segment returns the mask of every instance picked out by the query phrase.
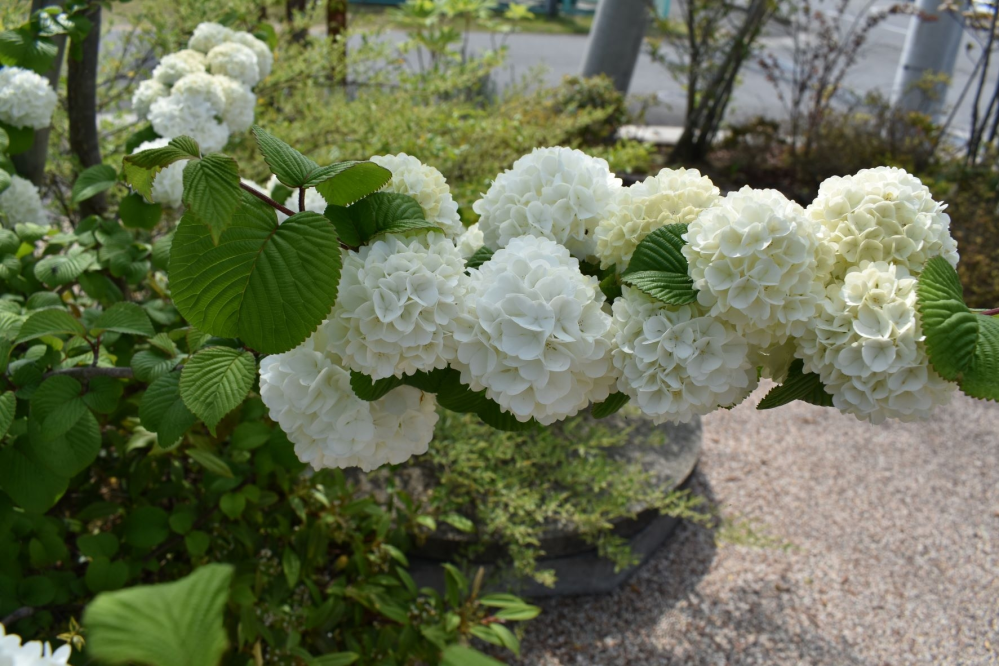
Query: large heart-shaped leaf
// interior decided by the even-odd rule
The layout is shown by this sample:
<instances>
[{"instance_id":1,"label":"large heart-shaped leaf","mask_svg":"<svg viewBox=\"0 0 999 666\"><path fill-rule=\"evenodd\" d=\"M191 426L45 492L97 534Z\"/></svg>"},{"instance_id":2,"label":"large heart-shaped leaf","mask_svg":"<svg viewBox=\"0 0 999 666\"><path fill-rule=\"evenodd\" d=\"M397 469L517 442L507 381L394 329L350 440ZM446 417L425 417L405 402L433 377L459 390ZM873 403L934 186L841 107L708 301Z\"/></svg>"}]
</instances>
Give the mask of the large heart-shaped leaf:
<instances>
[{"instance_id":1,"label":"large heart-shaped leaf","mask_svg":"<svg viewBox=\"0 0 999 666\"><path fill-rule=\"evenodd\" d=\"M256 361L251 353L227 347L209 347L198 352L188 359L181 373L179 386L180 394L187 407L213 431L216 424L244 400L252 385L256 371Z\"/></svg>"},{"instance_id":2,"label":"large heart-shaped leaf","mask_svg":"<svg viewBox=\"0 0 999 666\"><path fill-rule=\"evenodd\" d=\"M350 206L341 206L331 205L326 208L325 215L334 224L341 240L353 248L366 244L378 236L387 233L437 229L438 227L425 219L424 211L417 201L408 195L396 193L380 193L373 194Z\"/></svg>"}]
</instances>

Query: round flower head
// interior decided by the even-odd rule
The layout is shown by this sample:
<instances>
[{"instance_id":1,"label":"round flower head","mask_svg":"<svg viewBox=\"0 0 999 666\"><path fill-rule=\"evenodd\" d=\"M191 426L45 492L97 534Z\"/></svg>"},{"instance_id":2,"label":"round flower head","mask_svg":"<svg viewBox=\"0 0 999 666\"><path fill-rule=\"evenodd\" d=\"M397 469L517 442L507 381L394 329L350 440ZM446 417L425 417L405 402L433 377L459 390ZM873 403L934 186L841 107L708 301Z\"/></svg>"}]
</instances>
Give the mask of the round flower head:
<instances>
[{"instance_id":1,"label":"round flower head","mask_svg":"<svg viewBox=\"0 0 999 666\"><path fill-rule=\"evenodd\" d=\"M186 107L193 109L203 107L210 110L216 115L224 114L226 103L225 95L222 88L222 79L207 73L202 72L188 75L178 80L171 90L171 98L175 98Z\"/></svg>"},{"instance_id":2,"label":"round flower head","mask_svg":"<svg viewBox=\"0 0 999 666\"><path fill-rule=\"evenodd\" d=\"M328 340L321 326L316 333L300 346L288 352L266 357L260 362L260 395L271 416L287 434L299 458L316 469L354 467L369 471L385 464L397 464L426 451L438 418L434 396L405 385L394 389L377 401L369 402L357 398L350 385L350 373L341 366L338 358L327 351Z\"/></svg>"},{"instance_id":3,"label":"round flower head","mask_svg":"<svg viewBox=\"0 0 999 666\"><path fill-rule=\"evenodd\" d=\"M20 635L6 633L4 625L0 623L0 665L7 666L67 666L71 651L69 644L64 645L53 651L50 644L37 641L25 642L22 646Z\"/></svg>"},{"instance_id":4,"label":"round flower head","mask_svg":"<svg viewBox=\"0 0 999 666\"><path fill-rule=\"evenodd\" d=\"M227 76L240 82L247 86L252 87L256 85L260 79L256 55L249 47L233 42L226 42L215 47L208 52L207 57L208 68L212 74Z\"/></svg>"},{"instance_id":5,"label":"round flower head","mask_svg":"<svg viewBox=\"0 0 999 666\"><path fill-rule=\"evenodd\" d=\"M468 259L484 245L483 234L477 222L467 228L456 240L456 244L460 253L464 259Z\"/></svg>"},{"instance_id":6,"label":"round flower head","mask_svg":"<svg viewBox=\"0 0 999 666\"><path fill-rule=\"evenodd\" d=\"M167 87L171 86L184 77L191 74L206 73L206 59L204 55L194 50L186 49L164 56L152 72L152 78Z\"/></svg>"},{"instance_id":7,"label":"round flower head","mask_svg":"<svg viewBox=\"0 0 999 666\"><path fill-rule=\"evenodd\" d=\"M859 266L849 268L843 281L829 285L815 321L798 341L797 355L803 359L805 371L818 374L837 408L862 420L879 423L890 417L906 421L929 418L934 406L948 404L957 385L941 378L930 365L917 311L916 281L905 267L883 262L864 262Z\"/></svg>"},{"instance_id":8,"label":"round flower head","mask_svg":"<svg viewBox=\"0 0 999 666\"><path fill-rule=\"evenodd\" d=\"M890 166L862 170L852 176L829 178L820 185L818 197L807 209L807 214L825 228L836 254L835 278L842 277L848 268L866 261L884 261L906 267L913 275L918 275L927 261L941 255L954 267L958 262L957 246L950 234L950 217L944 212L945 206L933 200L929 190L918 178L899 168Z\"/></svg>"},{"instance_id":9,"label":"round flower head","mask_svg":"<svg viewBox=\"0 0 999 666\"><path fill-rule=\"evenodd\" d=\"M243 132L249 129L254 120L256 97L248 87L240 82L226 76L216 76L217 82L225 100L225 107L221 117L232 132Z\"/></svg>"},{"instance_id":10,"label":"round flower head","mask_svg":"<svg viewBox=\"0 0 999 666\"><path fill-rule=\"evenodd\" d=\"M248 32L240 31L232 34L229 41L248 47L252 50L257 59L258 75L258 80L263 80L271 73L273 64L273 55L268 45Z\"/></svg>"},{"instance_id":11,"label":"round flower head","mask_svg":"<svg viewBox=\"0 0 999 666\"><path fill-rule=\"evenodd\" d=\"M132 97L132 109L138 117L143 119L148 117L151 105L158 99L169 96L170 92L169 88L162 83L154 79L141 81Z\"/></svg>"},{"instance_id":12,"label":"round flower head","mask_svg":"<svg viewBox=\"0 0 999 666\"><path fill-rule=\"evenodd\" d=\"M382 191L399 193L411 196L420 204L427 220L439 226L448 238L456 239L464 230L458 215L458 205L454 200L444 177L436 168L423 164L416 158L403 153L395 155L372 156L370 161L392 171L392 177Z\"/></svg>"},{"instance_id":13,"label":"round flower head","mask_svg":"<svg viewBox=\"0 0 999 666\"><path fill-rule=\"evenodd\" d=\"M197 51L201 53L206 54L218 45L228 41L233 41L234 36L234 32L230 29L217 23L209 22L198 24L188 42L188 48Z\"/></svg>"},{"instance_id":14,"label":"round flower head","mask_svg":"<svg viewBox=\"0 0 999 666\"><path fill-rule=\"evenodd\" d=\"M712 315L726 318L736 325L740 333L755 344L766 346L800 334L813 316L820 296L825 262L819 262L823 252L817 226L804 216L802 208L774 190L755 190L745 187L720 200L689 224L686 244L682 249L701 304L709 308Z\"/></svg>"},{"instance_id":15,"label":"round flower head","mask_svg":"<svg viewBox=\"0 0 999 666\"><path fill-rule=\"evenodd\" d=\"M17 175L12 175L10 186L0 194L0 211L4 216L5 225L11 227L21 223L48 224L48 213L44 207L38 190L32 182Z\"/></svg>"},{"instance_id":16,"label":"round flower head","mask_svg":"<svg viewBox=\"0 0 999 666\"><path fill-rule=\"evenodd\" d=\"M47 79L30 70L14 67L5 67L0 70L0 121L14 127L25 127L35 129L41 129L49 126L57 101L57 96Z\"/></svg>"},{"instance_id":17,"label":"round flower head","mask_svg":"<svg viewBox=\"0 0 999 666\"><path fill-rule=\"evenodd\" d=\"M459 344L453 367L461 371L461 382L476 390L485 389L487 396L524 423L533 417L546 425L575 414L592 402L606 400L616 380L610 355L614 332L612 318L602 310L604 299L595 277L584 276L566 248L544 238L528 236L514 239L470 275L466 313L459 318L454 335Z\"/></svg>"},{"instance_id":18,"label":"round flower head","mask_svg":"<svg viewBox=\"0 0 999 666\"><path fill-rule=\"evenodd\" d=\"M189 160L180 160L169 165L156 174L151 190L151 200L155 203L159 203L170 208L177 208L182 205L183 189L183 171ZM150 141L144 142L137 147L133 153L164 147L169 143L169 139L160 138Z\"/></svg>"},{"instance_id":19,"label":"round flower head","mask_svg":"<svg viewBox=\"0 0 999 666\"><path fill-rule=\"evenodd\" d=\"M487 247L496 250L507 246L513 238L529 235L547 238L565 246L577 258L583 260L592 258L597 250L594 232L598 222L610 212L613 201L622 181L614 177L604 159L591 157L578 150L562 147L538 148L517 160L511 168L498 176L482 199L474 203L473 210L481 216L479 222Z\"/></svg>"},{"instance_id":20,"label":"round flower head","mask_svg":"<svg viewBox=\"0 0 999 666\"><path fill-rule=\"evenodd\" d=\"M620 191L613 211L597 225L595 233L597 246L596 253L603 269L612 266L623 272L627 267L638 244L651 232L665 225L677 223L686 224L692 222L698 214L718 200L719 192L710 179L694 169L682 169L663 169L656 175Z\"/></svg>"},{"instance_id":21,"label":"round flower head","mask_svg":"<svg viewBox=\"0 0 999 666\"><path fill-rule=\"evenodd\" d=\"M171 138L184 135L194 138L205 153L221 150L228 141L230 131L227 123L219 122L216 118L225 112L225 97L216 77L208 74L194 74L183 78L173 88L170 96L155 100L150 107L149 119L153 126L154 131L162 137Z\"/></svg>"},{"instance_id":22,"label":"round flower head","mask_svg":"<svg viewBox=\"0 0 999 666\"><path fill-rule=\"evenodd\" d=\"M343 358L348 367L377 379L394 376L398 377L445 367L455 354L453 331L456 319L463 310L467 281L464 263L454 244L435 231L417 236L388 235L345 256L337 298L329 323L331 350Z\"/></svg>"},{"instance_id":23,"label":"round flower head","mask_svg":"<svg viewBox=\"0 0 999 666\"><path fill-rule=\"evenodd\" d=\"M640 410L657 422L685 422L720 408L738 404L754 390L757 384L756 368L749 359L750 346L728 321L708 315L704 308L695 304L670 308L635 289L625 287L622 296L613 303L613 314L617 325L616 346L613 352L614 364L620 374L617 384L619 390L632 398Z\"/></svg>"}]
</instances>

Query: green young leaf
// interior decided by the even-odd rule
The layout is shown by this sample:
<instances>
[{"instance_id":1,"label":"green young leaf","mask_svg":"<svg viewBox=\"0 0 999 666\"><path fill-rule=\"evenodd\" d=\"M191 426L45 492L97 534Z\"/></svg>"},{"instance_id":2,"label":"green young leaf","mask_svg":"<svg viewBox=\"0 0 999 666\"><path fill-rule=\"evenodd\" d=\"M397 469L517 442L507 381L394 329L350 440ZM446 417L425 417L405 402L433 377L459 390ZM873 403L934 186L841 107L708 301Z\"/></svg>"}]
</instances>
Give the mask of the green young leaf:
<instances>
[{"instance_id":1,"label":"green young leaf","mask_svg":"<svg viewBox=\"0 0 999 666\"><path fill-rule=\"evenodd\" d=\"M8 137L9 144L6 153L11 156L20 154L25 152L31 148L34 142L35 131L29 127L14 127L0 121L0 127Z\"/></svg>"},{"instance_id":2,"label":"green young leaf","mask_svg":"<svg viewBox=\"0 0 999 666\"><path fill-rule=\"evenodd\" d=\"M132 193L123 198L119 206L119 215L124 226L129 228L151 230L158 224L162 216L162 205L158 203L148 203L139 193Z\"/></svg>"},{"instance_id":3,"label":"green young leaf","mask_svg":"<svg viewBox=\"0 0 999 666\"><path fill-rule=\"evenodd\" d=\"M672 273L661 271L639 271L627 274L622 277L623 282L640 290L658 301L672 305L683 305L695 302L697 298L697 293L693 286L693 280L685 274Z\"/></svg>"},{"instance_id":4,"label":"green young leaf","mask_svg":"<svg viewBox=\"0 0 999 666\"><path fill-rule=\"evenodd\" d=\"M85 336L86 330L81 323L66 311L59 309L48 309L35 312L21 326L16 342L21 343L48 335L58 335L63 334Z\"/></svg>"},{"instance_id":5,"label":"green young leaf","mask_svg":"<svg viewBox=\"0 0 999 666\"><path fill-rule=\"evenodd\" d=\"M34 269L35 277L47 286L61 286L75 281L87 270L97 262L97 258L94 253L75 246L65 254L58 254L45 256L36 263Z\"/></svg>"},{"instance_id":6,"label":"green young leaf","mask_svg":"<svg viewBox=\"0 0 999 666\"><path fill-rule=\"evenodd\" d=\"M974 355L971 362L965 370L961 385L962 391L972 397L999 402L999 320L995 317L984 317L980 315L975 315L980 318L978 338Z\"/></svg>"},{"instance_id":7,"label":"green young leaf","mask_svg":"<svg viewBox=\"0 0 999 666\"><path fill-rule=\"evenodd\" d=\"M623 276L642 271L659 271L681 275L688 275L688 270L687 262L681 251L685 242L682 237L687 231L687 224L670 224L655 230L639 243Z\"/></svg>"},{"instance_id":8,"label":"green young leaf","mask_svg":"<svg viewBox=\"0 0 999 666\"><path fill-rule=\"evenodd\" d=\"M87 168L80 174L73 186L71 196L72 203L77 204L113 187L117 182L118 175L114 168L108 165L101 164Z\"/></svg>"},{"instance_id":9,"label":"green young leaf","mask_svg":"<svg viewBox=\"0 0 999 666\"><path fill-rule=\"evenodd\" d=\"M202 567L180 581L149 586L138 586L115 592L99 594L84 611L83 623L87 631L88 654L99 661L111 664L141 664L147 666L217 666L228 645L223 618L234 568L230 565L213 564Z\"/></svg>"},{"instance_id":10,"label":"green young leaf","mask_svg":"<svg viewBox=\"0 0 999 666\"><path fill-rule=\"evenodd\" d=\"M964 302L962 287L956 270L942 257L935 257L927 263L919 279L917 287L918 305L923 333L926 337L927 350L934 368L944 379L957 380L972 362L979 337L979 324L981 317L971 312Z\"/></svg>"},{"instance_id":11,"label":"green young leaf","mask_svg":"<svg viewBox=\"0 0 999 666\"><path fill-rule=\"evenodd\" d=\"M770 409L788 404L796 400L801 400L810 404L829 407L833 406L832 397L826 390L818 374L803 372L803 360L795 360L790 366L787 377L782 384L771 389L758 405L757 409L762 410Z\"/></svg>"},{"instance_id":12,"label":"green young leaf","mask_svg":"<svg viewBox=\"0 0 999 666\"><path fill-rule=\"evenodd\" d=\"M490 249L484 246L476 250L466 262L466 269L478 269L483 264L493 257L494 252Z\"/></svg>"},{"instance_id":13,"label":"green young leaf","mask_svg":"<svg viewBox=\"0 0 999 666\"><path fill-rule=\"evenodd\" d=\"M614 392L605 401L592 405L591 410L591 417L598 419L602 419L610 416L618 412L629 402L630 398L628 395L618 392Z\"/></svg>"},{"instance_id":14,"label":"green young leaf","mask_svg":"<svg viewBox=\"0 0 999 666\"><path fill-rule=\"evenodd\" d=\"M233 158L217 153L212 153L199 160L189 162L183 171L183 202L188 208L190 214L209 227L213 239L217 244L220 234L231 224L241 199L241 192L238 165Z\"/></svg>"},{"instance_id":15,"label":"green young leaf","mask_svg":"<svg viewBox=\"0 0 999 666\"><path fill-rule=\"evenodd\" d=\"M279 353L292 349L308 337L328 315L335 301L340 274L340 247L334 227L323 217L308 211L296 214L279 225L272 209L246 193L232 224L215 244L204 226L185 217L177 228L172 244L169 274L174 304L190 324L209 334L242 340L250 347L263 353Z\"/></svg>"},{"instance_id":16,"label":"green young leaf","mask_svg":"<svg viewBox=\"0 0 999 666\"><path fill-rule=\"evenodd\" d=\"M55 473L31 456L31 446L25 437L15 445L10 445L0 448L0 487L18 505L29 512L42 513L53 507L68 487L69 478Z\"/></svg>"},{"instance_id":17,"label":"green young leaf","mask_svg":"<svg viewBox=\"0 0 999 666\"><path fill-rule=\"evenodd\" d=\"M204 422L212 432L220 420L242 402L252 386L256 370L256 362L252 353L225 347L209 347L198 352L189 358L182 371L179 385L181 397L189 409Z\"/></svg>"},{"instance_id":18,"label":"green young leaf","mask_svg":"<svg viewBox=\"0 0 999 666\"><path fill-rule=\"evenodd\" d=\"M459 645L451 645L444 650L441 656L441 666L503 666L502 662L500 662L472 648Z\"/></svg>"},{"instance_id":19,"label":"green young leaf","mask_svg":"<svg viewBox=\"0 0 999 666\"><path fill-rule=\"evenodd\" d=\"M105 331L112 331L120 333L148 337L155 335L155 331L147 314L139 305L129 302L120 302L105 310L94 323L93 330L98 334Z\"/></svg>"},{"instance_id":20,"label":"green young leaf","mask_svg":"<svg viewBox=\"0 0 999 666\"><path fill-rule=\"evenodd\" d=\"M352 389L357 397L366 401L374 401L383 397L389 392L395 388L404 384L403 380L395 377L389 377L374 381L368 376L355 371L351 371L350 383Z\"/></svg>"},{"instance_id":21,"label":"green young leaf","mask_svg":"<svg viewBox=\"0 0 999 666\"><path fill-rule=\"evenodd\" d=\"M317 164L286 143L270 134L255 124L251 129L265 161L273 174L277 176L278 180L287 187L296 188L303 187L309 180L312 173L319 169Z\"/></svg>"},{"instance_id":22,"label":"green young leaf","mask_svg":"<svg viewBox=\"0 0 999 666\"><path fill-rule=\"evenodd\" d=\"M200 149L196 142L188 137L181 136L170 141L166 147L151 149L125 156L123 160L123 171L126 182L135 190L141 194L147 199L151 199L151 188L156 175L164 168L177 161L195 159L200 158Z\"/></svg>"},{"instance_id":23,"label":"green young leaf","mask_svg":"<svg viewBox=\"0 0 999 666\"><path fill-rule=\"evenodd\" d=\"M337 163L315 169L310 175L304 187L314 187L330 205L348 206L381 189L392 177L391 171L372 162L354 161Z\"/></svg>"},{"instance_id":24,"label":"green young leaf","mask_svg":"<svg viewBox=\"0 0 999 666\"><path fill-rule=\"evenodd\" d=\"M385 233L398 233L410 231L439 229L436 225L426 220L423 210L415 199L404 194L379 192L371 195L348 207L331 205L326 208L325 215L335 226L341 240L351 247L358 247Z\"/></svg>"},{"instance_id":25,"label":"green young leaf","mask_svg":"<svg viewBox=\"0 0 999 666\"><path fill-rule=\"evenodd\" d=\"M184 403L180 395L180 373L171 372L156 379L146 391L140 404L139 414L143 427L157 434L158 443L161 448L169 450L178 444L187 430L196 423L197 419Z\"/></svg>"}]
</instances>

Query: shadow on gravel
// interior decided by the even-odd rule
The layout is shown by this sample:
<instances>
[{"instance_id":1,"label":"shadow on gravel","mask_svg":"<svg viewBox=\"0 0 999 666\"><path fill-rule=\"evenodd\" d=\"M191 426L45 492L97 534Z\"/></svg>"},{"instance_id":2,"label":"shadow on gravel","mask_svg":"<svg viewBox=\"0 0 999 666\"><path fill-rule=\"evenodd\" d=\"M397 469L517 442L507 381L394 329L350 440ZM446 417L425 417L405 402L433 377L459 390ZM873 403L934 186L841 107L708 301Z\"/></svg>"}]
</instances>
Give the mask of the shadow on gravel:
<instances>
[{"instance_id":1,"label":"shadow on gravel","mask_svg":"<svg viewBox=\"0 0 999 666\"><path fill-rule=\"evenodd\" d=\"M869 664L843 643L818 631L817 621L795 603L792 581L770 577L705 595L699 588L718 554L714 529L684 522L632 579L610 594L559 598L538 602L544 610L538 619L528 624L523 641L523 661L517 662L526 666L682 666L764 664L802 664L849 666ZM709 481L699 469L691 479L691 490L713 505L715 500Z\"/></svg>"}]
</instances>

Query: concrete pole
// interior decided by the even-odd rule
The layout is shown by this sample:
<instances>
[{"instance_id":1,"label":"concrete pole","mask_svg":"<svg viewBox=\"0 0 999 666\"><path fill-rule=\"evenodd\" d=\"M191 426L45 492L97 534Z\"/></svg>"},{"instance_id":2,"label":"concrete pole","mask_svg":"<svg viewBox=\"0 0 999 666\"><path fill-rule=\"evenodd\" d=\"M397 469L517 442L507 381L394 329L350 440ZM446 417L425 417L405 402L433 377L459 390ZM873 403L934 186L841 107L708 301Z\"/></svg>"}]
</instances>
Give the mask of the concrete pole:
<instances>
[{"instance_id":1,"label":"concrete pole","mask_svg":"<svg viewBox=\"0 0 999 666\"><path fill-rule=\"evenodd\" d=\"M617 90L627 93L642 45L649 18L648 0L601 0L598 5L595 18L590 32L581 72L584 77L606 74L612 79Z\"/></svg>"},{"instance_id":2,"label":"concrete pole","mask_svg":"<svg viewBox=\"0 0 999 666\"><path fill-rule=\"evenodd\" d=\"M940 11L940 0L916 0L915 4L918 14L912 17L892 91L892 104L902 109L926 113L936 120L941 116L945 106L949 82L935 84L931 95L919 88L922 78L926 75L945 75L952 78L956 60L964 35L962 18L950 12ZM919 14L936 17L929 20L922 19Z\"/></svg>"}]
</instances>

